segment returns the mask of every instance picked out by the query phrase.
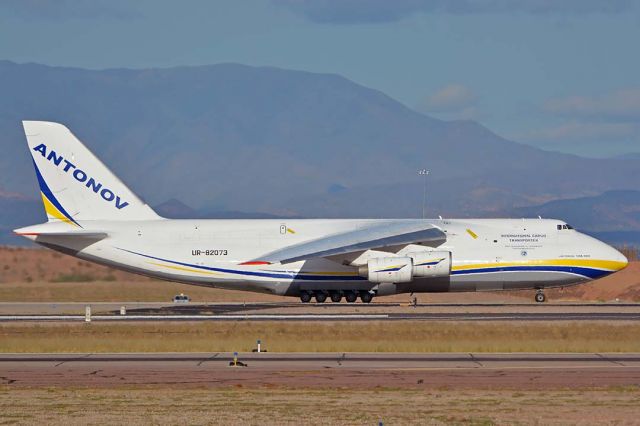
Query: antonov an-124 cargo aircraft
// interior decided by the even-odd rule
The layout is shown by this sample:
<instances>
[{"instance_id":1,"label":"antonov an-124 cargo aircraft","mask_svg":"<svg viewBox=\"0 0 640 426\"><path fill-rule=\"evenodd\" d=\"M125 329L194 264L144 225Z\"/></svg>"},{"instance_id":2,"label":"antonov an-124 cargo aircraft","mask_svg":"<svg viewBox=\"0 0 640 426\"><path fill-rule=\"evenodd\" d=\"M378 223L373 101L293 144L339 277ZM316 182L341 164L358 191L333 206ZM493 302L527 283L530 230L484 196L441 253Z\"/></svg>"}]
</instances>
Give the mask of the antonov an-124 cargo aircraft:
<instances>
[{"instance_id":1,"label":"antonov an-124 cargo aircraft","mask_svg":"<svg viewBox=\"0 0 640 426\"><path fill-rule=\"evenodd\" d=\"M54 122L24 121L23 124L49 222L14 230L41 245L85 260L152 277L189 284L299 297L302 302L325 302L328 296L333 302L356 302L358 297L366 304L374 297L401 293L456 292L491 290L536 289L536 301L544 302L544 288L574 285L602 277L623 269L628 264L625 256L605 243L577 231L563 221L547 219L364 219L174 220L161 217L142 201L64 126Z\"/></svg>"}]
</instances>

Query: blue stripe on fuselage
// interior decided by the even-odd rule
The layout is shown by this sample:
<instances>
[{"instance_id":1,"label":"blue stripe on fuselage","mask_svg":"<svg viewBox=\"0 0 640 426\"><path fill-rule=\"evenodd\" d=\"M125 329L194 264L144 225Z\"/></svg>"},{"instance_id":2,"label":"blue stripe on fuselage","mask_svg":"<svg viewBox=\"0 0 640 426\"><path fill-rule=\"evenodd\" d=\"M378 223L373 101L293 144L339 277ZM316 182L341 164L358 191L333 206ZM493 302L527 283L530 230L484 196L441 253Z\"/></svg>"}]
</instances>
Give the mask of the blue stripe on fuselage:
<instances>
[{"instance_id":1,"label":"blue stripe on fuselage","mask_svg":"<svg viewBox=\"0 0 640 426\"><path fill-rule=\"evenodd\" d=\"M360 281L367 279L359 276L324 276L308 275L296 273L284 273L280 271L277 273L254 271L246 271L211 267L170 260L140 253L122 248L117 249L151 259L162 261L182 266L205 270L232 274L270 278L295 279L315 281ZM492 267L463 270L453 270L450 275L462 275L482 273L516 272L520 271L529 272L557 272L568 273L582 276L593 279L599 278L612 273L612 271L590 268L570 266L550 266L539 265L537 266L514 266Z\"/></svg>"},{"instance_id":2,"label":"blue stripe on fuselage","mask_svg":"<svg viewBox=\"0 0 640 426\"><path fill-rule=\"evenodd\" d=\"M599 278L614 272L599 269L571 266L542 266L513 266L493 267L462 270L454 270L450 273L453 275L460 275L480 273L512 272L523 271L559 272L569 273L579 275L593 279Z\"/></svg>"},{"instance_id":3,"label":"blue stripe on fuselage","mask_svg":"<svg viewBox=\"0 0 640 426\"><path fill-rule=\"evenodd\" d=\"M315 281L359 281L366 280L366 278L352 275L350 276L323 276L307 275L295 273L272 273L253 271L245 271L211 267L170 260L140 253L117 247L120 250L155 260L162 261L182 266L217 272L250 276L254 276L270 278L295 279Z\"/></svg>"}]
</instances>

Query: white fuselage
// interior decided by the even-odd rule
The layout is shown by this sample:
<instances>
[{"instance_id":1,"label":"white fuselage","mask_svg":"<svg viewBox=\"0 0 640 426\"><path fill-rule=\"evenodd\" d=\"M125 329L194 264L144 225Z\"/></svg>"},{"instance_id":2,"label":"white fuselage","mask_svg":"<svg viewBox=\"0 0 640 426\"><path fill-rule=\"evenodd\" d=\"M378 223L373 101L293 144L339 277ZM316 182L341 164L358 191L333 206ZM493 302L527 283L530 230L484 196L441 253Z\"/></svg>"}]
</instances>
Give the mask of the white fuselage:
<instances>
[{"instance_id":1,"label":"white fuselage","mask_svg":"<svg viewBox=\"0 0 640 426\"><path fill-rule=\"evenodd\" d=\"M59 123L25 120L23 124L48 222L14 231L47 247L85 259L157 278L198 285L264 292L281 295L299 296L307 303L312 295L321 303L330 294L332 301L355 301L357 295L367 304L374 295L417 292L471 291L545 287L571 285L606 275L626 267L627 259L616 250L555 220L530 219L406 220L171 220L160 217L119 179L65 126Z\"/></svg>"},{"instance_id":2,"label":"white fuselage","mask_svg":"<svg viewBox=\"0 0 640 426\"><path fill-rule=\"evenodd\" d=\"M343 220L339 219L233 220L180 220L161 219L144 221L81 221L83 230L106 232L107 238L97 240L38 235L44 231L67 227L64 223L48 223L19 230L21 235L30 236L40 244L81 258L157 278L197 285L262 292L288 296L298 296L301 291L368 290L380 295L410 292L450 292L554 287L571 285L608 275L625 267L628 260L615 249L591 237L571 229L562 221L543 219L505 219ZM319 258L285 264L243 264L252 259L285 247L360 228L375 222L428 222L445 232L448 240L436 249L452 252L451 276L436 278L418 278L408 283L372 283L359 274L356 267L324 258ZM399 256L417 248L409 246L395 253L384 253L385 256ZM362 255L380 256L380 252L371 252Z\"/></svg>"}]
</instances>

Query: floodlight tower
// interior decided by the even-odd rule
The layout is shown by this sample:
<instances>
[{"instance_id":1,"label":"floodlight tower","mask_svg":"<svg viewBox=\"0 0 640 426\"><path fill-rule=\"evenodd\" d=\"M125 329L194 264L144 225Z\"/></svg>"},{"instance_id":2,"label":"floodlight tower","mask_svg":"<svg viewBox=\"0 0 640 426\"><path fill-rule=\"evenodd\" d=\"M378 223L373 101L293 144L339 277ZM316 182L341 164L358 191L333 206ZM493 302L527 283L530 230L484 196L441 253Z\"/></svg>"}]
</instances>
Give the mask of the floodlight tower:
<instances>
[{"instance_id":1,"label":"floodlight tower","mask_svg":"<svg viewBox=\"0 0 640 426\"><path fill-rule=\"evenodd\" d=\"M418 175L424 176L423 200L422 207L422 219L426 218L426 205L427 183L427 177L430 173L430 170L425 169L421 169L418 171Z\"/></svg>"}]
</instances>

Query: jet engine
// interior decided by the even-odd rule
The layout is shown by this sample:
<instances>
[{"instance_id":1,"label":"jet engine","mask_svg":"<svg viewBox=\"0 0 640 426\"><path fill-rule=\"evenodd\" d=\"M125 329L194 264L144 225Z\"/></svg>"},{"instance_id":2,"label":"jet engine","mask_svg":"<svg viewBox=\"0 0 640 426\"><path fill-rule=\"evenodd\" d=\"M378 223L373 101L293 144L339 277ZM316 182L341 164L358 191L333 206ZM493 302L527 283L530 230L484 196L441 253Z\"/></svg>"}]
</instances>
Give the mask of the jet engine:
<instances>
[{"instance_id":1,"label":"jet engine","mask_svg":"<svg viewBox=\"0 0 640 426\"><path fill-rule=\"evenodd\" d=\"M413 277L430 278L445 277L449 276L451 272L452 260L451 252L447 251L431 251L427 252L422 252L410 253L407 255L413 259Z\"/></svg>"},{"instance_id":2,"label":"jet engine","mask_svg":"<svg viewBox=\"0 0 640 426\"><path fill-rule=\"evenodd\" d=\"M366 276L369 281L375 283L400 283L411 282L413 279L413 259L410 257L382 257L369 259L367 265L358 269L361 276Z\"/></svg>"},{"instance_id":3,"label":"jet engine","mask_svg":"<svg viewBox=\"0 0 640 426\"><path fill-rule=\"evenodd\" d=\"M420 252L410 253L402 257L384 257L372 258L368 260L367 265L359 267L359 275L366 277L371 283L405 283L413 281L414 278L431 278L446 277L450 275L452 260L451 252L447 251L430 251L428 252Z\"/></svg>"}]
</instances>

